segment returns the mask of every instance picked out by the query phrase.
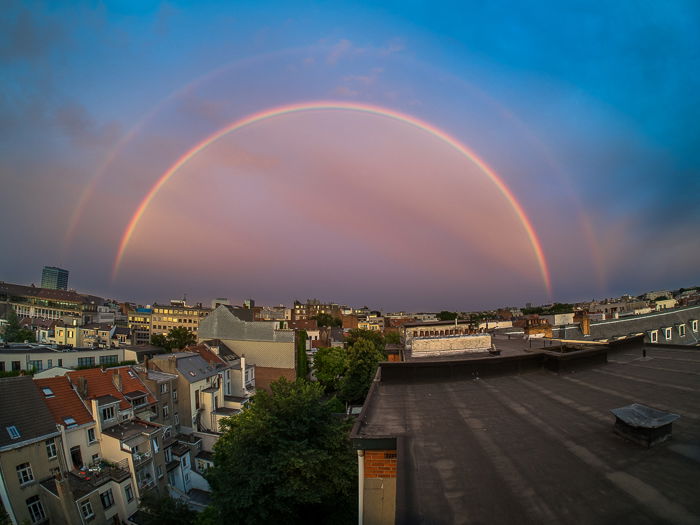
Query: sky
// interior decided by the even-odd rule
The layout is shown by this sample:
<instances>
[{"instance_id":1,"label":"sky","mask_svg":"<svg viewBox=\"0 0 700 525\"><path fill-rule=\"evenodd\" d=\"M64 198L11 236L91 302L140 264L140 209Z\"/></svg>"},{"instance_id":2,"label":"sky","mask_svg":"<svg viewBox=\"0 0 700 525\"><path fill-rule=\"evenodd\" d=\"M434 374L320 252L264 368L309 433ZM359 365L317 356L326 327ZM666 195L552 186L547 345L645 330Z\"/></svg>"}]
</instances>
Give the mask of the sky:
<instances>
[{"instance_id":1,"label":"sky","mask_svg":"<svg viewBox=\"0 0 700 525\"><path fill-rule=\"evenodd\" d=\"M71 289L144 304L186 296L191 301L255 298L259 304L285 304L308 298L392 310L476 309L585 300L700 284L700 150L697 131L700 109L700 5L693 0L651 1L329 2L9 2L0 13L0 222L0 281L38 285L44 264L69 269Z\"/></svg>"}]
</instances>

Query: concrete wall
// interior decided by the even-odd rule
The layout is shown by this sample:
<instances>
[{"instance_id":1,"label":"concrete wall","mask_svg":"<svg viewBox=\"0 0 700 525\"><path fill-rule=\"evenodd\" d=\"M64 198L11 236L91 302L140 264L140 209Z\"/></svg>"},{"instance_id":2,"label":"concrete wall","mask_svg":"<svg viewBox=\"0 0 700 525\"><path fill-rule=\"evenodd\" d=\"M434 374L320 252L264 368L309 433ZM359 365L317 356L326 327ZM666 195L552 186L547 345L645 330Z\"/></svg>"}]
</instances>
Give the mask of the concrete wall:
<instances>
[{"instance_id":1,"label":"concrete wall","mask_svg":"<svg viewBox=\"0 0 700 525\"><path fill-rule=\"evenodd\" d=\"M487 334L481 334L477 335L468 335L433 338L418 338L413 340L412 345L412 354L414 357L427 356L434 356L454 353L473 352L484 352L492 348L491 336Z\"/></svg>"}]
</instances>

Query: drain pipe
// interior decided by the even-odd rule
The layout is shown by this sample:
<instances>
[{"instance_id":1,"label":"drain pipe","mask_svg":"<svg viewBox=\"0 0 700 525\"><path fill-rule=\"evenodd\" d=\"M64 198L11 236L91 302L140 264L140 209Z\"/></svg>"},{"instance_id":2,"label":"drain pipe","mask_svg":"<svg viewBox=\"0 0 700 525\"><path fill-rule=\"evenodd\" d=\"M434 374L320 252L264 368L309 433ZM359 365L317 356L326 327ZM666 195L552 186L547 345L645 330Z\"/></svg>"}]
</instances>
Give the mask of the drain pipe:
<instances>
[{"instance_id":1,"label":"drain pipe","mask_svg":"<svg viewBox=\"0 0 700 525\"><path fill-rule=\"evenodd\" d=\"M364 450L357 450L358 462L358 489L359 493L358 498L358 525L362 525L363 523L364 492Z\"/></svg>"}]
</instances>

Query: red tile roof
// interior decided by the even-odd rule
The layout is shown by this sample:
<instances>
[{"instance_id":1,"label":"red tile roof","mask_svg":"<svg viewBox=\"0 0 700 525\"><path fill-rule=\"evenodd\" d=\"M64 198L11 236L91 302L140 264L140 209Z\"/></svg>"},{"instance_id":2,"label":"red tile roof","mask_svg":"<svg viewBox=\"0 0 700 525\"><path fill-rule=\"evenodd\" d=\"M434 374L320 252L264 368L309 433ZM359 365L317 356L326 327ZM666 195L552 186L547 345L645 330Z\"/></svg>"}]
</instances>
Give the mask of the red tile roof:
<instances>
[{"instance_id":1,"label":"red tile roof","mask_svg":"<svg viewBox=\"0 0 700 525\"><path fill-rule=\"evenodd\" d=\"M71 381L74 385L78 385L79 378L82 377L87 380L87 392L86 400L93 399L106 395L110 395L120 399L120 409L125 410L132 406L125 398L124 394L138 390L149 393L147 398L149 403L154 403L157 401L148 389L133 371L127 366L106 369L98 368L72 371L67 373ZM117 389L113 381L113 376L118 373L121 378L122 384L121 392Z\"/></svg>"},{"instance_id":2,"label":"red tile roof","mask_svg":"<svg viewBox=\"0 0 700 525\"><path fill-rule=\"evenodd\" d=\"M40 395L48 407L54 419L57 424L66 425L65 419L70 417L74 419L78 425L80 425L94 421L88 410L72 387L67 377L63 376L33 380L40 392ZM52 391L53 396L47 396L42 390L47 388Z\"/></svg>"}]
</instances>

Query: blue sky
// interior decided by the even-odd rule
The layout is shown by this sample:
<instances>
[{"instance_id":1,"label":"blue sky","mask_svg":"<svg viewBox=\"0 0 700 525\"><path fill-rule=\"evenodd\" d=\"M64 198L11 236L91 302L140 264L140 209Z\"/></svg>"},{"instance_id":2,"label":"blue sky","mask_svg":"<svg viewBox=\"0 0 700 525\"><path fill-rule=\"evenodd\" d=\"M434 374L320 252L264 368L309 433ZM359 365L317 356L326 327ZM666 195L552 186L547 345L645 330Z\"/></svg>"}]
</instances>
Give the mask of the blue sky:
<instances>
[{"instance_id":1,"label":"blue sky","mask_svg":"<svg viewBox=\"0 0 700 525\"><path fill-rule=\"evenodd\" d=\"M14 248L0 263L1 279L13 282L35 282L43 264L69 267L73 286L100 294L148 302L188 293L190 297L231 296L234 300L251 295L272 303L315 295L335 301L399 308L470 308L597 297L698 284L699 154L696 126L700 116L700 6L695 2L495 2L197 2L9 3L0 16L0 55L3 65L0 95L0 182L10 198L1 210L0 244ZM278 105L321 99L378 105L422 119L461 141L492 166L515 194L536 229L551 270L554 296L547 297L517 222L509 221L507 208L475 179L479 176L427 140L398 127L383 131L392 138L383 158L367 143L364 153L353 147L380 124L368 117L349 120L331 114L297 122L298 136L279 135L288 126L281 120L225 141L230 157L204 156L155 201L119 280L109 279L114 253L130 216L159 175L197 141L237 118ZM450 173L469 172L464 201L464 225L460 249L450 237L432 248L435 261L451 261L453 268L403 265L399 262L418 257L409 236L395 235L389 244L380 241L399 225L418 231L449 216L438 209L407 211L392 200L384 210L365 210L351 190L354 174L366 168L356 160L364 156L375 159L366 176L389 194L408 195L412 184L462 191ZM182 253L222 251L246 276L220 269L192 276L193 267L170 263ZM308 174L283 195L262 184L233 182L242 155L249 160L244 169L261 177L291 177L294 168ZM338 213L356 208L370 217L362 224L367 244L343 222L324 229L319 203L336 201ZM203 220L175 250L179 231L168 227L189 214L227 227L213 232ZM295 262L276 250L298 236L313 257ZM405 156L403 184L383 175L399 167L391 162ZM478 192L490 207L477 216L470 199ZM221 238L228 233L250 247L222 247ZM289 214L289 191L305 212L297 217ZM244 222L238 213L252 201L260 204ZM340 280L315 268L336 267L348 278ZM278 238L280 222L295 226L284 239ZM319 185L319 179L338 171L335 184ZM412 293L406 292L405 279L420 281ZM411 170L422 159L435 169ZM353 246L352 255L326 246ZM336 165L318 152L332 150ZM156 242L147 240L146 231L158 232ZM79 200L91 183L89 198ZM71 217L80 217L72 231Z\"/></svg>"}]
</instances>

